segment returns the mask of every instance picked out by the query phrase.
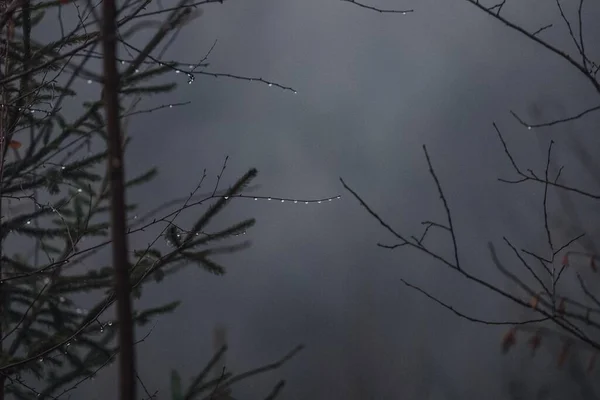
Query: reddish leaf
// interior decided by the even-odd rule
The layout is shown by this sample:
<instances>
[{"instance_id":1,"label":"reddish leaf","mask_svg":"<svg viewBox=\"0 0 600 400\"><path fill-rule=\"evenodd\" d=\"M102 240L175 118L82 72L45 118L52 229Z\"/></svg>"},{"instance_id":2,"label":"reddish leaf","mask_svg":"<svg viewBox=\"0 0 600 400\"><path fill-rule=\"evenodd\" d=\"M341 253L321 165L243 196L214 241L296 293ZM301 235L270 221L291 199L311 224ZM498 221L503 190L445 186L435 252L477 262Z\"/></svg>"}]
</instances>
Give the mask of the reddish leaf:
<instances>
[{"instance_id":1,"label":"reddish leaf","mask_svg":"<svg viewBox=\"0 0 600 400\"><path fill-rule=\"evenodd\" d=\"M13 140L11 139L9 143L9 147L13 149L19 149L22 145L19 141Z\"/></svg>"},{"instance_id":2,"label":"reddish leaf","mask_svg":"<svg viewBox=\"0 0 600 400\"><path fill-rule=\"evenodd\" d=\"M530 305L534 310L536 309L539 302L539 294L537 294L531 299L530 304Z\"/></svg>"},{"instance_id":3,"label":"reddish leaf","mask_svg":"<svg viewBox=\"0 0 600 400\"><path fill-rule=\"evenodd\" d=\"M503 353L506 353L516 342L516 330L515 328L511 328L503 337L502 342L502 349Z\"/></svg>"},{"instance_id":4,"label":"reddish leaf","mask_svg":"<svg viewBox=\"0 0 600 400\"><path fill-rule=\"evenodd\" d=\"M595 366L596 359L597 353L594 353L591 357L588 364L587 371L589 373L591 373L593 370Z\"/></svg>"},{"instance_id":5,"label":"reddish leaf","mask_svg":"<svg viewBox=\"0 0 600 400\"><path fill-rule=\"evenodd\" d=\"M570 347L570 343L564 343L558 358L558 366L559 368L563 366L565 361L566 361L569 351Z\"/></svg>"},{"instance_id":6,"label":"reddish leaf","mask_svg":"<svg viewBox=\"0 0 600 400\"><path fill-rule=\"evenodd\" d=\"M529 339L528 343L532 350L532 355L534 355L536 350L540 346L541 342L541 337L542 339L540 332L538 331Z\"/></svg>"},{"instance_id":7,"label":"reddish leaf","mask_svg":"<svg viewBox=\"0 0 600 400\"><path fill-rule=\"evenodd\" d=\"M559 315L563 315L565 313L566 305L566 301L564 297L563 297L560 302L557 310Z\"/></svg>"}]
</instances>

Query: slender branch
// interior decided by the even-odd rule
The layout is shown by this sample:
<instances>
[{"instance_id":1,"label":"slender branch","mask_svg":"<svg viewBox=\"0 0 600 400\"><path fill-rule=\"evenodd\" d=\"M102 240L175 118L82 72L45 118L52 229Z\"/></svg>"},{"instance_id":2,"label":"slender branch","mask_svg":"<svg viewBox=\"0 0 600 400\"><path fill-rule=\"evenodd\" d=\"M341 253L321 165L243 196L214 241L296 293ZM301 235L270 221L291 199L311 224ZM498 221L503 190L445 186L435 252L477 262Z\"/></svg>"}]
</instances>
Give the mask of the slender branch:
<instances>
[{"instance_id":1,"label":"slender branch","mask_svg":"<svg viewBox=\"0 0 600 400\"><path fill-rule=\"evenodd\" d=\"M341 1L350 3L362 8L381 13L382 13L405 14L414 12L414 10L412 9L397 10L395 9L385 9L379 8L362 3L359 2L355 0L341 0Z\"/></svg>"}]
</instances>

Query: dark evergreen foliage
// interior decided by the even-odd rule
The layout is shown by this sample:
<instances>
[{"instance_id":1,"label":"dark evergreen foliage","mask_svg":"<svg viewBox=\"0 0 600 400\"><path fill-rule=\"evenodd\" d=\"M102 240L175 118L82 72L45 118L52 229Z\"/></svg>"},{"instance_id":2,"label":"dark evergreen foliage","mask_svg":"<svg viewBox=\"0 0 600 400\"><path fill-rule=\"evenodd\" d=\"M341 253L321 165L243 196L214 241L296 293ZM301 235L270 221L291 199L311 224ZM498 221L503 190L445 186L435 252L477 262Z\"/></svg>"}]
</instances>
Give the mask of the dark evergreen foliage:
<instances>
[{"instance_id":1,"label":"dark evergreen foliage","mask_svg":"<svg viewBox=\"0 0 600 400\"><path fill-rule=\"evenodd\" d=\"M106 150L92 151L98 147L104 149L106 137L101 101L84 103L85 112L73 121L63 114L62 106L68 98L76 96L73 86L78 78L101 80L87 68L86 62L93 57L99 38L94 26L83 22L73 32L64 34L62 39L44 44L32 40L32 31L45 18L52 18L62 1L24 1L22 6L12 11L1 10L6 19L1 25L0 68L2 157L0 161L0 252L0 316L1 320L0 399L9 394L18 399L51 399L69 391L112 361L118 350L114 343L118 321L101 322L101 316L114 302L112 266L82 265L84 260L109 244L107 215L109 210L108 176L105 172ZM251 227L255 220L249 219L211 234L205 234L204 230L213 217L224 210L230 198L240 193L257 174L253 168L223 194L209 196L206 200L216 199L184 236L173 224L165 234L174 245L165 253L156 245L134 251L131 272L134 294L139 297L145 284L152 281L158 282L191 262L214 274L224 274L225 268L210 257L243 249L247 243L216 246L215 242L233 237ZM172 70L172 64L158 62L148 55L190 16L190 8L184 7L170 12L166 26L126 69L120 93L123 99L166 93L174 89L176 84L151 82ZM145 325L156 316L174 311L180 302L174 301L159 307L137 311L134 316L136 324ZM126 2L120 22L122 30L127 21L131 25L142 9L141 2ZM89 292L98 293L103 298L89 310L78 307L75 296ZM127 182L127 188L144 185L157 175L153 169ZM148 69L133 73L142 65L149 65ZM129 204L128 211L136 210L137 204ZM94 246L82 242L91 238Z\"/></svg>"}]
</instances>

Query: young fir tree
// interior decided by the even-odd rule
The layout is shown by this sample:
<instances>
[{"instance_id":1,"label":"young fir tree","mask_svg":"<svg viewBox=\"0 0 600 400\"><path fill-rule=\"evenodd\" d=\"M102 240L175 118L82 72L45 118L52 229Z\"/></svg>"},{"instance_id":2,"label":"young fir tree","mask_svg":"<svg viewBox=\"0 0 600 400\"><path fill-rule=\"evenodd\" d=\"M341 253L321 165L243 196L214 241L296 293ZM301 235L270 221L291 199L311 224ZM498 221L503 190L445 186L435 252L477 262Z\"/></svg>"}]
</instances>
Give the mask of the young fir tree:
<instances>
[{"instance_id":1,"label":"young fir tree","mask_svg":"<svg viewBox=\"0 0 600 400\"><path fill-rule=\"evenodd\" d=\"M61 396L111 362L118 350L113 342L119 321L107 321L102 315L115 302L112 266L83 266L84 261L108 245L109 178L103 165L106 161L107 151L93 151L98 147L105 148L106 134L101 100L84 104L86 110L76 120L71 120L61 112L61 106L76 96L73 86L77 79L101 80L89 67L87 61L96 57L100 36L94 25L82 18L74 29L52 43L41 43L33 39L33 32L44 18L52 18L56 7L65 7L66 1L25 1L1 2L0 85L2 104L0 111L1 152L0 161L0 400L11 396L18 399L47 399ZM211 206L185 231L169 223L165 233L172 245L165 253L157 244L134 251L130 274L134 293L140 297L143 285L152 280L160 281L186 264L194 263L214 274L224 274L224 267L211 259L212 255L240 250L246 244L210 247L214 243L246 231L255 221L249 219L209 234L204 231L213 218L224 209L232 197L238 195L257 174L252 168L225 192L214 191L203 200L214 200ZM178 69L178 64L159 61L150 54L190 18L192 10L184 0L166 11L166 20L155 36L127 64L122 74L120 98L137 104L141 96L170 92L176 84L151 84L151 80ZM119 14L119 27L124 32L134 29L148 2L126 1ZM180 302L174 301L162 306L134 312L134 323L144 324L157 315L173 311ZM103 298L87 311L78 305L76 297L89 292L99 294ZM127 189L146 183L157 175L153 169L126 182ZM83 14L96 12L89 2L78 6ZM158 220L171 222L178 213L173 212ZM130 231L143 229L159 221L155 220ZM134 211L137 205L129 204L128 211ZM189 200L181 208L193 206ZM122 107L122 114L132 110Z\"/></svg>"},{"instance_id":2,"label":"young fir tree","mask_svg":"<svg viewBox=\"0 0 600 400\"><path fill-rule=\"evenodd\" d=\"M233 374L230 367L226 364L225 357L228 349L226 336L227 332L224 326L216 326L213 332L213 339L214 355L201 372L192 377L190 384L184 388L180 373L175 368L171 372L171 400L192 400L196 399L211 400L238 400L237 394L234 398L232 388L235 384L246 380L258 375L264 374L279 368L302 350L303 346L298 346L278 361L237 374ZM267 400L273 400L280 394L286 384L286 380L279 380L273 387L269 394L263 399ZM208 379L212 375L212 379Z\"/></svg>"}]
</instances>

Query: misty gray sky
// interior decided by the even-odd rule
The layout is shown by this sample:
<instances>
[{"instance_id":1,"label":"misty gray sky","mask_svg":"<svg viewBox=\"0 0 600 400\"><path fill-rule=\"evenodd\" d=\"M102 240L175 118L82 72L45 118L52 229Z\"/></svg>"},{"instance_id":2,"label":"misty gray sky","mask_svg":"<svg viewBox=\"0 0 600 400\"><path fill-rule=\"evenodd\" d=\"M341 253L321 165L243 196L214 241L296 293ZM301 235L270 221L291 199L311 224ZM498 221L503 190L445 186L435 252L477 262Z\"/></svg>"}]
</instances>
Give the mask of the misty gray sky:
<instances>
[{"instance_id":1,"label":"misty gray sky","mask_svg":"<svg viewBox=\"0 0 600 400\"><path fill-rule=\"evenodd\" d=\"M205 167L209 173L205 191L211 191L226 154L230 157L222 184L230 184L252 166L259 170L257 195L305 199L343 195L340 200L310 205L236 199L215 226L255 216L258 225L245 236L254 243L248 251L222 258L229 271L225 277L215 277L193 266L161 284L146 289L141 305L156 305L176 298L184 301L177 313L158 319L150 337L138 347L139 374L151 391L160 390L159 399L168 398L169 369L178 368L185 379L202 369L211 354L212 328L219 323L227 326L230 346L227 364L235 372L274 361L301 342L308 347L282 369L240 387L241 398L263 398L280 378L288 379L282 399L423 399L422 386L433 386L432 398L506 398L507 379L527 371L541 381L554 375L551 358L531 360L521 355L500 356L499 340L505 328L482 327L459 319L399 282L401 277L426 288L466 313L491 319L520 318L514 307L465 282L439 264L409 250L383 250L375 244L393 240L340 185L340 176L394 227L408 234L419 234L421 220L445 218L420 146L427 146L451 207L464 267L503 284L488 257L486 242L493 239L500 247L503 234L523 246L544 249L540 185L508 186L495 180L513 175L491 124L497 122L519 161L532 168L543 168L545 155L539 153L551 136L557 141L557 152L568 153L568 136L576 132L594 143L590 128L598 126L598 116L542 132L527 131L510 116L509 109L531 119L531 107L539 107L544 121L559 113L574 113L598 101L590 86L564 61L508 29L463 0L381 1L371 4L387 8L414 8L414 14L378 14L338 0L230 0L221 5L204 6L204 15L186 28L164 58L192 62L199 60L217 39L208 70L267 79L295 89L297 94L255 82L199 76L190 86L183 75L171 76L182 83L176 92L154 101L165 104L191 100L192 104L142 115L132 120L128 132L134 139L126 167L131 175L155 164L160 170L160 178L130 195L146 210L171 198L187 195L197 184ZM543 34L559 47L574 49L554 4L539 1L508 2L502 12L533 30L552 22L556 26ZM82 388L82 393L110 398L115 377L113 367ZM589 4L586 19L589 38L600 36L600 27L591 25L600 15L598 5ZM449 239L438 233L430 239L442 249L450 250ZM200 209L187 214L178 222L191 224ZM142 247L149 238L137 237L131 242ZM572 178L578 175L576 166L564 172ZM137 331L144 336L149 326Z\"/></svg>"}]
</instances>

